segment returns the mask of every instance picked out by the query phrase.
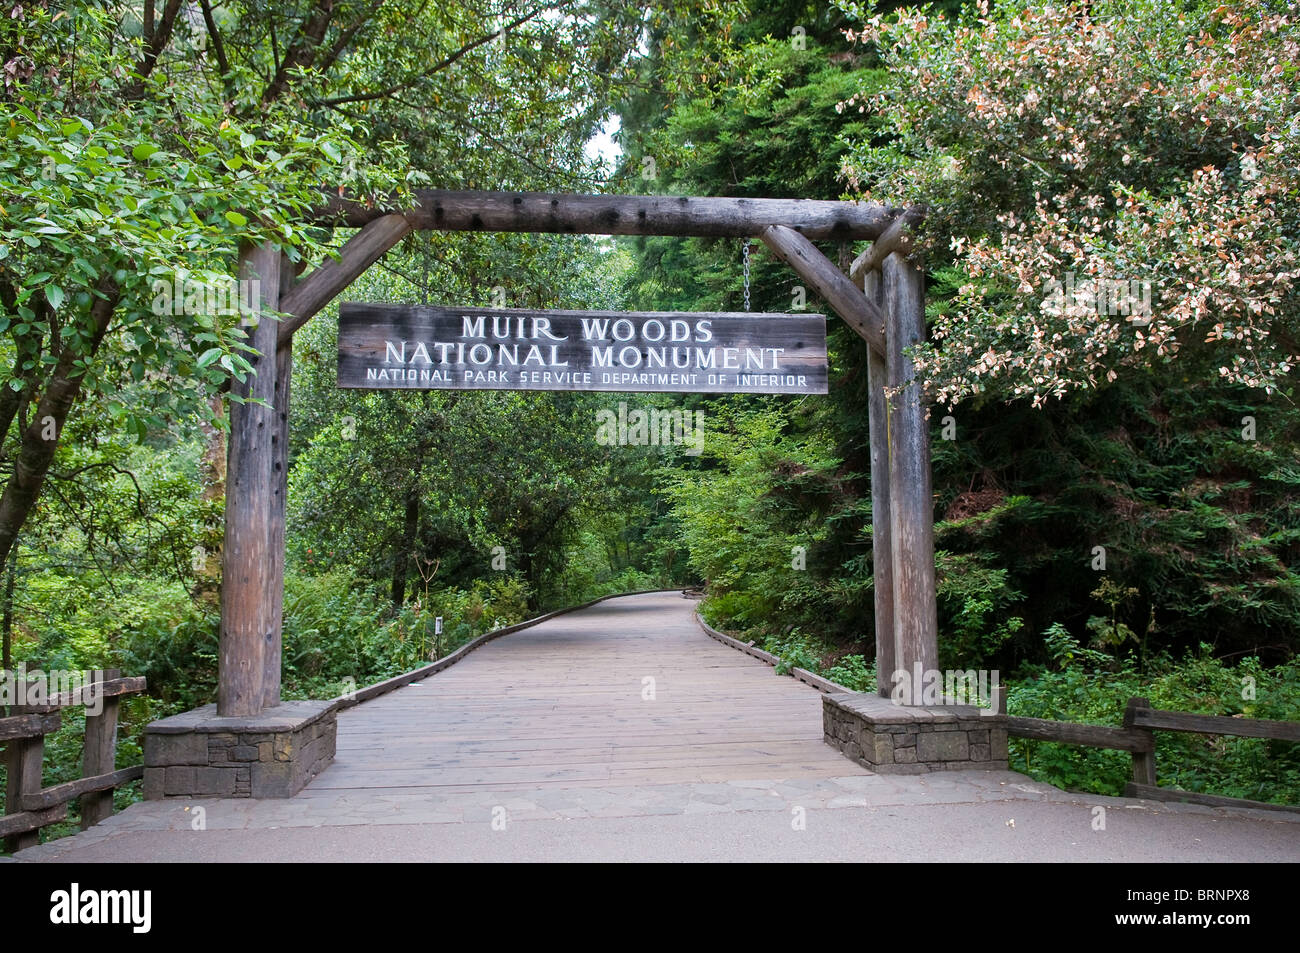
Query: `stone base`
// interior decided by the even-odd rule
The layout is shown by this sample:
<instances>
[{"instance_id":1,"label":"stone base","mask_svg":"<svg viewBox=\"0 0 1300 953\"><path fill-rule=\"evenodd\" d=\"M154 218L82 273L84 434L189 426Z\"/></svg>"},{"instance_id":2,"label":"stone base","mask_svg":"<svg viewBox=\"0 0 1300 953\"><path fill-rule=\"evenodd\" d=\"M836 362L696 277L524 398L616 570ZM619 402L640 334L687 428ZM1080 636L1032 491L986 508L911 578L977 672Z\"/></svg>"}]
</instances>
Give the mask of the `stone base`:
<instances>
[{"instance_id":1,"label":"stone base","mask_svg":"<svg viewBox=\"0 0 1300 953\"><path fill-rule=\"evenodd\" d=\"M824 740L849 758L876 773L916 774L939 770L968 769L1008 770L1006 717L971 706L910 707L898 705L878 695L843 693L823 696Z\"/></svg>"},{"instance_id":2,"label":"stone base","mask_svg":"<svg viewBox=\"0 0 1300 953\"><path fill-rule=\"evenodd\" d=\"M209 797L287 798L293 796L332 761L336 750L336 715L334 701L297 701L284 703L252 717L218 717L215 704L153 722L145 728L145 750L144 795L146 799Z\"/></svg>"}]
</instances>

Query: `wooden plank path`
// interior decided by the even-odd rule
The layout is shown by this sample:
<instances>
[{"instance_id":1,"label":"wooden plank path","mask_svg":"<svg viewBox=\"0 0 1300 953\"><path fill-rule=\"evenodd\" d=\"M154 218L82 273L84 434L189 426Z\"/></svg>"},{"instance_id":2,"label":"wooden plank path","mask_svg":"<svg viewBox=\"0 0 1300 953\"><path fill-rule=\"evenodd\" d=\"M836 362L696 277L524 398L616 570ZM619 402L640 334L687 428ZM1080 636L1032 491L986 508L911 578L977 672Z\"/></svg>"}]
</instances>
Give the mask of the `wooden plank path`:
<instances>
[{"instance_id":1,"label":"wooden plank path","mask_svg":"<svg viewBox=\"0 0 1300 953\"><path fill-rule=\"evenodd\" d=\"M738 779L831 778L868 773L822 742L821 693L788 677L777 677L769 666L706 637L694 620L695 602L675 593L652 593L612 599L489 643L437 675L340 713L336 760L299 797L332 796L341 791L409 793L422 789L512 789L730 781Z\"/></svg>"},{"instance_id":2,"label":"wooden plank path","mask_svg":"<svg viewBox=\"0 0 1300 953\"><path fill-rule=\"evenodd\" d=\"M84 832L19 852L16 861L108 862L750 860L899 860L1300 861L1300 820L1288 815L1159 804L1063 792L1010 771L954 771L915 776L871 774L822 742L820 693L705 635L693 620L695 603L674 592L616 598L489 642L460 662L423 681L340 712L337 760L294 799L170 799L137 803ZM1092 828L1098 802L1113 808L1105 835ZM655 679L653 698L643 696L646 677Z\"/></svg>"}]
</instances>

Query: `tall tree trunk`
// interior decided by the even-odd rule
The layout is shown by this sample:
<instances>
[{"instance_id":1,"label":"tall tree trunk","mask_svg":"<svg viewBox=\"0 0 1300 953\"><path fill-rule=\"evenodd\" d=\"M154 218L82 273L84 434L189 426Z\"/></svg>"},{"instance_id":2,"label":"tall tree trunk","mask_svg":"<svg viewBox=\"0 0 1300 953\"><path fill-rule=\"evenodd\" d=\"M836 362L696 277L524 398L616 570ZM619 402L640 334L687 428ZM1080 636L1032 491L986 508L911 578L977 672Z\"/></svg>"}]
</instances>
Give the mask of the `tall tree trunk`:
<instances>
[{"instance_id":1,"label":"tall tree trunk","mask_svg":"<svg viewBox=\"0 0 1300 953\"><path fill-rule=\"evenodd\" d=\"M403 531L396 548L392 581L392 595L394 611L399 611L403 605L411 553L416 544L419 527L420 505L419 464L417 463L406 495Z\"/></svg>"},{"instance_id":2,"label":"tall tree trunk","mask_svg":"<svg viewBox=\"0 0 1300 953\"><path fill-rule=\"evenodd\" d=\"M2 629L2 660L0 667L5 670L12 670L12 644L13 603L17 565L18 545L16 541L10 551L6 564L6 576L3 600L3 618L0 622Z\"/></svg>"},{"instance_id":3,"label":"tall tree trunk","mask_svg":"<svg viewBox=\"0 0 1300 953\"><path fill-rule=\"evenodd\" d=\"M205 504L214 505L224 501L228 449L225 429L201 420L200 426L204 447L199 463L201 499ZM204 525L200 542L204 555L202 566L196 570L196 599L215 608L218 604L220 587L224 528L218 515L215 522ZM208 401L216 421L224 415L224 395L216 392Z\"/></svg>"},{"instance_id":4,"label":"tall tree trunk","mask_svg":"<svg viewBox=\"0 0 1300 953\"><path fill-rule=\"evenodd\" d=\"M400 611L405 598L406 584L409 573L411 555L417 548L419 529L421 490L420 483L424 458L428 449L428 441L423 439L419 441L406 496L402 536L398 541L394 557L394 569L392 583L392 594L394 611Z\"/></svg>"},{"instance_id":5,"label":"tall tree trunk","mask_svg":"<svg viewBox=\"0 0 1300 953\"><path fill-rule=\"evenodd\" d=\"M65 344L29 424L21 435L21 446L11 475L0 498L0 561L6 561L29 514L39 497L67 417L81 390L83 377L77 368L77 360L94 356L102 343L120 297L120 291L111 279L103 278L97 288L97 295L91 309L91 333L88 354L75 351L70 344Z\"/></svg>"}]
</instances>

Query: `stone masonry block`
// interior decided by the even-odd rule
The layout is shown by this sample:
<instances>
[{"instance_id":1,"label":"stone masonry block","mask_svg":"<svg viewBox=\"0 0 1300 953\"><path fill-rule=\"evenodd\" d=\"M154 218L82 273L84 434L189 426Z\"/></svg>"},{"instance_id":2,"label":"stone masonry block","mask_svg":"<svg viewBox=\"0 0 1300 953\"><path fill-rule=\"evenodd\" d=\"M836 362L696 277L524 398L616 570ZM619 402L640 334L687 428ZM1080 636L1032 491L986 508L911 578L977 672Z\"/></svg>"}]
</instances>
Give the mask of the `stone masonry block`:
<instances>
[{"instance_id":1,"label":"stone masonry block","mask_svg":"<svg viewBox=\"0 0 1300 953\"><path fill-rule=\"evenodd\" d=\"M916 748L917 760L921 762L955 761L967 761L970 757L968 740L965 732L957 731L941 731L918 735Z\"/></svg>"},{"instance_id":2,"label":"stone masonry block","mask_svg":"<svg viewBox=\"0 0 1300 953\"><path fill-rule=\"evenodd\" d=\"M145 735L145 765L151 767L160 767L180 765L206 765L208 761L208 745L203 735L188 734L190 735Z\"/></svg>"}]
</instances>

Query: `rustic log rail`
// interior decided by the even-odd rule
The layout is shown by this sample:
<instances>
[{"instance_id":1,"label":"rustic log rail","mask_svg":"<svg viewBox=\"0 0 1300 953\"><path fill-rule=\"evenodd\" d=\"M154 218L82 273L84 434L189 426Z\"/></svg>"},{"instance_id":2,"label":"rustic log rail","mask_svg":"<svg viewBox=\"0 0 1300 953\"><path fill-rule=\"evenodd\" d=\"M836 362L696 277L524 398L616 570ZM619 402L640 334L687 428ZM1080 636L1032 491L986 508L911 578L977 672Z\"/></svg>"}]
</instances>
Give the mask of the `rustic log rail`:
<instances>
[{"instance_id":1,"label":"rustic log rail","mask_svg":"<svg viewBox=\"0 0 1300 953\"><path fill-rule=\"evenodd\" d=\"M113 813L113 791L121 785L143 777L143 765L115 770L116 737L120 698L146 690L145 677L120 677L118 670L106 670L101 681L49 697L44 705L12 705L10 715L0 718L0 742L5 743L7 775L5 813L0 818L0 833L8 850L14 851L39 844L39 829L67 818L69 801L81 799L81 828L85 830ZM46 736L61 727L61 710L101 699L104 704L99 714L87 714L81 779L43 788L42 769Z\"/></svg>"},{"instance_id":2,"label":"rustic log rail","mask_svg":"<svg viewBox=\"0 0 1300 953\"><path fill-rule=\"evenodd\" d=\"M1246 799L1204 794L1157 786L1154 730L1268 739L1300 743L1300 722L1281 721L1205 715L1152 709L1147 698L1130 697L1121 727L1100 726L1016 716L1007 716L1008 736L1130 752L1132 756L1132 780L1125 785L1124 796L1167 802L1185 802L1208 806L1241 807L1277 811L1300 812L1300 806L1282 805Z\"/></svg>"}]
</instances>

